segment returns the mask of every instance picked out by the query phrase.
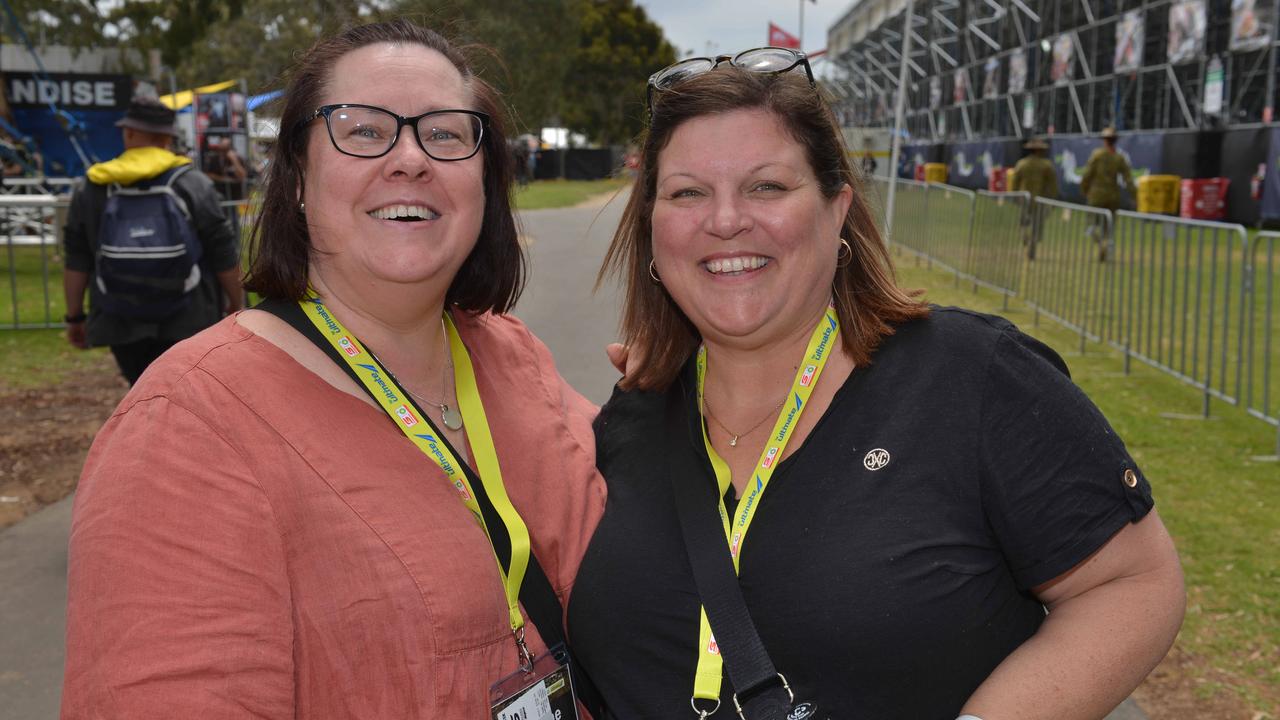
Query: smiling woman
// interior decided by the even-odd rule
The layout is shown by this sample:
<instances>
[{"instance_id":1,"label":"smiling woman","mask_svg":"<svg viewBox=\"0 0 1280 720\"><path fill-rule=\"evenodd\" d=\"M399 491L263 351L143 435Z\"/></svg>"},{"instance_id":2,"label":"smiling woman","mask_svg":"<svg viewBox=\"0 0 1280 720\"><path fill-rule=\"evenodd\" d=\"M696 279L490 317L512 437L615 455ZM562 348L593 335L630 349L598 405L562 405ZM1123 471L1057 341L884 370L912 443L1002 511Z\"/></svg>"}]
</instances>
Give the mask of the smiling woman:
<instances>
[{"instance_id":1,"label":"smiling woman","mask_svg":"<svg viewBox=\"0 0 1280 720\"><path fill-rule=\"evenodd\" d=\"M64 717L485 717L507 705L571 718L586 687L563 648L563 606L587 538L603 509L603 484L596 472L589 423L596 409L561 380L545 347L507 313L521 292L525 264L510 206L511 170L498 99L458 49L432 30L397 21L353 28L313 46L291 75L246 285L268 299L179 345L150 368L97 437L79 485L71 543Z\"/></svg>"},{"instance_id":2,"label":"smiling woman","mask_svg":"<svg viewBox=\"0 0 1280 720\"><path fill-rule=\"evenodd\" d=\"M743 706L746 720L853 718L1098 718L1122 701L1167 651L1183 615L1182 581L1174 547L1154 510L1149 484L1103 417L1071 382L1061 358L1002 319L950 308L926 308L894 284L889 256L867 209L834 118L791 50L768 48L675 66L650 79L651 125L643 142L639 175L605 263L627 284L622 333L639 359L595 422L599 462L609 487L608 507L583 560L568 614L574 646L615 718L705 718L722 705Z\"/></svg>"}]
</instances>

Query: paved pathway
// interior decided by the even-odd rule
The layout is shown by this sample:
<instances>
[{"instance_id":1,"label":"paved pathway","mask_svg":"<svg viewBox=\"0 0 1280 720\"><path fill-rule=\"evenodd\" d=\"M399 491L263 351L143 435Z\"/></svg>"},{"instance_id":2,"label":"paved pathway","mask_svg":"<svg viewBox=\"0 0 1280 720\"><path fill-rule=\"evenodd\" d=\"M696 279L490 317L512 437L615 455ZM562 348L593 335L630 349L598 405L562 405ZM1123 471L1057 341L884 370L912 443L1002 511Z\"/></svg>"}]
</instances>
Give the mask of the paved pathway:
<instances>
[{"instance_id":1,"label":"paved pathway","mask_svg":"<svg viewBox=\"0 0 1280 720\"><path fill-rule=\"evenodd\" d=\"M516 312L552 350L562 374L591 400L599 404L607 400L618 375L609 365L602 349L616 334L617 296L611 284L594 295L591 291L599 265L626 198L620 197L606 205L524 213L522 220L530 251L531 282ZM68 498L0 533L0 688L0 720L32 720L56 717L59 705L63 655L66 549L72 498ZM1107 720L1145 720L1145 715L1130 701L1110 716Z\"/></svg>"}]
</instances>

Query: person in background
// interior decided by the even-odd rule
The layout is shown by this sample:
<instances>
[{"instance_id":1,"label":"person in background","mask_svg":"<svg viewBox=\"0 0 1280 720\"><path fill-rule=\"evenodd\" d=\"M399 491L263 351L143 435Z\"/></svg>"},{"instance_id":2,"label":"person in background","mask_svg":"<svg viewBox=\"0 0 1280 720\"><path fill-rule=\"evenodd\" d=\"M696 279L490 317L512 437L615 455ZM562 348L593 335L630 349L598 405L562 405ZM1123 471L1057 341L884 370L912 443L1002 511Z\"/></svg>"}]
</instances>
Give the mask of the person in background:
<instances>
[{"instance_id":1,"label":"person in background","mask_svg":"<svg viewBox=\"0 0 1280 720\"><path fill-rule=\"evenodd\" d=\"M878 165L872 150L872 142L870 138L864 138L864 151L860 163L860 167L865 178L870 178L874 176Z\"/></svg>"},{"instance_id":2,"label":"person in background","mask_svg":"<svg viewBox=\"0 0 1280 720\"><path fill-rule=\"evenodd\" d=\"M1121 188L1127 190L1131 198L1137 194L1130 163L1116 150L1118 135L1114 127L1106 127L1101 134L1103 146L1094 150L1086 164L1081 177L1081 190L1090 206L1105 209L1113 213L1121 207L1122 201ZM1111 221L1099 217L1087 230L1098 247L1099 262L1106 262L1111 245Z\"/></svg>"},{"instance_id":3,"label":"person in background","mask_svg":"<svg viewBox=\"0 0 1280 720\"><path fill-rule=\"evenodd\" d=\"M601 274L618 273L624 285L622 339L637 360L595 422L598 464L608 486L607 508L582 562L568 614L572 643L615 718L693 718L740 699L721 667L743 635L700 623L700 596L685 543L685 508L733 563L751 620L797 702L817 704L821 717L929 720L1100 718L1125 699L1165 654L1180 626L1185 600L1178 557L1154 507L1148 482L1112 428L1077 386L1059 355L1002 319L960 309L926 306L894 283L890 256L844 147L841 132L801 53L766 47L730 57L687 59L650 78L650 124L642 143L640 171Z\"/></svg>"},{"instance_id":4,"label":"person in background","mask_svg":"<svg viewBox=\"0 0 1280 720\"><path fill-rule=\"evenodd\" d=\"M122 128L125 152L111 160L91 166L74 190L65 224L64 283L67 337L74 347L109 346L126 380L133 385L148 366L174 344L216 323L223 315L243 308L238 239L219 205L219 198L210 179L169 149L175 134L175 112L153 98L134 99L117 125ZM170 183L178 217L167 212L168 219L146 216L153 208L141 208L137 224L164 228L154 237L151 253L182 246L186 232L193 232L198 248L187 248L188 263L173 271L153 266L134 268L122 267L149 246L115 249L129 240L101 238L110 198L116 196L110 228L124 227L118 220L135 209L129 190L162 189L166 182ZM140 285L129 281L140 275L146 276ZM179 278L165 277L165 272L180 272ZM173 286L164 292L148 289Z\"/></svg>"},{"instance_id":5,"label":"person in background","mask_svg":"<svg viewBox=\"0 0 1280 720\"><path fill-rule=\"evenodd\" d=\"M1049 145L1043 139L1033 138L1023 146L1029 152L1014 167L1008 189L1013 192L1020 191L1028 192L1031 196L1024 210L1021 220L1023 231L1023 240L1028 260L1034 260L1037 246L1042 236L1043 220L1035 205L1035 199L1039 197L1058 199L1059 194L1057 172L1052 162L1047 156Z\"/></svg>"},{"instance_id":6,"label":"person in background","mask_svg":"<svg viewBox=\"0 0 1280 720\"><path fill-rule=\"evenodd\" d=\"M215 183L223 199L229 201L239 201L244 199L248 175L247 168L232 145L231 138L226 136L207 136L206 141L206 150L202 159L204 171Z\"/></svg>"},{"instance_id":7,"label":"person in background","mask_svg":"<svg viewBox=\"0 0 1280 720\"><path fill-rule=\"evenodd\" d=\"M575 703L551 649L563 635L563 610L586 540L604 508L604 487L595 469L590 421L597 409L562 381L545 346L509 313L524 286L525 260L511 206L512 163L498 97L458 48L434 31L400 20L354 27L316 42L290 74L245 287L269 300L180 344L152 367L95 438L76 496L70 540L66 667L62 711L63 718L492 718L493 692L518 703L502 680L543 691L516 709L565 717Z\"/></svg>"}]
</instances>

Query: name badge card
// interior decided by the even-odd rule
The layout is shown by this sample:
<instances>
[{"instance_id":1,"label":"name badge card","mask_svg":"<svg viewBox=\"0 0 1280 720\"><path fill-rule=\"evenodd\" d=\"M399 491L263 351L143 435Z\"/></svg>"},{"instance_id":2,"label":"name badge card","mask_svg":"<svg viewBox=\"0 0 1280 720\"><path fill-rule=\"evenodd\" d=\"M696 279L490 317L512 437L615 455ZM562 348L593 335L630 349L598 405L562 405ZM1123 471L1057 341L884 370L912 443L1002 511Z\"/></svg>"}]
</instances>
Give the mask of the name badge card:
<instances>
[{"instance_id":1,"label":"name badge card","mask_svg":"<svg viewBox=\"0 0 1280 720\"><path fill-rule=\"evenodd\" d=\"M493 685L491 692L491 720L577 720L577 700L567 664L559 661L549 652L535 660L530 671L519 670Z\"/></svg>"}]
</instances>

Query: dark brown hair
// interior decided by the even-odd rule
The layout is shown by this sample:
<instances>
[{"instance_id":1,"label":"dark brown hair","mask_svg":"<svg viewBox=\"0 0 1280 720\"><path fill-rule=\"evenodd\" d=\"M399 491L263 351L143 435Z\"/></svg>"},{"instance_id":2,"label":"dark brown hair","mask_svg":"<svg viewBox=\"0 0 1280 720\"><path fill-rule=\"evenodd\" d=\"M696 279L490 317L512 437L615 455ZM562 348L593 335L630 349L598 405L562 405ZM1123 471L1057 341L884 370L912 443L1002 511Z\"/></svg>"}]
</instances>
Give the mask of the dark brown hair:
<instances>
[{"instance_id":1,"label":"dark brown hair","mask_svg":"<svg viewBox=\"0 0 1280 720\"><path fill-rule=\"evenodd\" d=\"M287 82L277 142L270 155L261 211L251 228L251 263L245 284L247 289L268 298L299 300L304 296L308 283L307 268L312 246L304 214L297 208L304 184L308 132L324 132L322 125L303 122L315 111L337 61L353 50L380 43L415 44L437 51L452 63L474 93L475 109L492 117L482 140L485 205L478 241L454 278L446 294L446 303L474 313L508 311L516 302L524 286L526 264L511 209L512 161L507 145L502 108L495 89L473 73L465 48L453 45L439 33L404 19L354 26L333 37L320 40L299 60Z\"/></svg>"},{"instance_id":2,"label":"dark brown hair","mask_svg":"<svg viewBox=\"0 0 1280 720\"><path fill-rule=\"evenodd\" d=\"M628 386L644 389L664 389L675 379L681 367L701 342L699 333L661 285L653 283L648 273L652 254L652 221L659 155L681 123L705 115L743 109L764 109L776 115L793 138L803 147L822 194L830 201L846 184L855 190L841 232L852 248L851 260L836 269L832 290L841 327L842 347L858 365L868 365L879 342L893 331L894 324L928 315L928 307L895 284L891 260L849 159L837 121L822 96L801 73L765 74L724 66L684 81L669 90L655 92L650 127L642 140L638 172L630 198L600 272L600 280L611 274L622 277L626 288L621 324L622 341L644 359L644 365L626 381Z\"/></svg>"}]
</instances>

